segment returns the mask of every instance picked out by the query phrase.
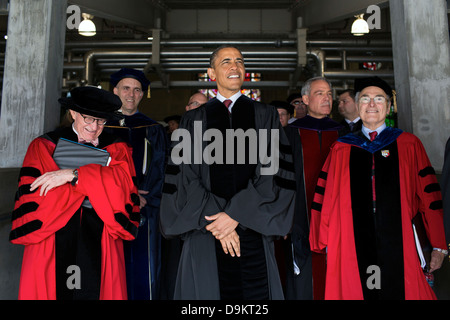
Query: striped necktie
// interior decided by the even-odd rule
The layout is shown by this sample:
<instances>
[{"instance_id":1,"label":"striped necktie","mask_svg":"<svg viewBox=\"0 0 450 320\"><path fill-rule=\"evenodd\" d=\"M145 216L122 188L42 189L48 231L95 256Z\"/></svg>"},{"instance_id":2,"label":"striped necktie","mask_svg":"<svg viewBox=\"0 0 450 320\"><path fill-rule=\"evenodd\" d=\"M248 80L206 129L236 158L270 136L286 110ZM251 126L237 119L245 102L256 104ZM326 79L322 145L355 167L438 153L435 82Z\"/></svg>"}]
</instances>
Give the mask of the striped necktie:
<instances>
[{"instance_id":1,"label":"striped necktie","mask_svg":"<svg viewBox=\"0 0 450 320\"><path fill-rule=\"evenodd\" d=\"M230 104L231 106L232 100L228 99L227 99L223 101L223 103L227 108L229 114L231 114L231 112L229 108Z\"/></svg>"}]
</instances>

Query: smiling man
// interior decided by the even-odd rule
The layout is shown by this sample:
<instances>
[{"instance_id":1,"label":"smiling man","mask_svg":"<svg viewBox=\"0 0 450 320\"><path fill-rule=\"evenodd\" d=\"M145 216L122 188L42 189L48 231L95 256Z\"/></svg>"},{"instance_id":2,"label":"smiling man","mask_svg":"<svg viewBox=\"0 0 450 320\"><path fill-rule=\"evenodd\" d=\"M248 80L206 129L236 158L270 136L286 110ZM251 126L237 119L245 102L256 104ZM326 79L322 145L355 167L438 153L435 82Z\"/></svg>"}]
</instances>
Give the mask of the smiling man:
<instances>
[{"instance_id":1,"label":"smiling man","mask_svg":"<svg viewBox=\"0 0 450 320\"><path fill-rule=\"evenodd\" d=\"M121 107L120 99L112 93L95 87L86 86L74 88L70 91L70 97L65 97L58 100L63 108L68 109L74 121L72 125L49 132L33 140L28 148L20 174L15 206L12 216L12 227L10 238L11 243L24 245L24 250L19 291L19 299L32 300L57 300L127 299L125 268L122 244L135 238L139 221L135 218L139 211L137 196L137 189L133 182L135 174L129 146L122 140L104 131L105 122L122 117L115 112ZM90 146L80 148L77 157L70 157L73 168L60 169L53 157L61 138ZM94 146L110 154L110 162L105 166L95 163L82 165L89 156L83 149L89 149Z\"/></svg>"},{"instance_id":2,"label":"smiling man","mask_svg":"<svg viewBox=\"0 0 450 320\"><path fill-rule=\"evenodd\" d=\"M121 110L124 120L108 122L106 129L121 137L133 147L133 159L136 170L136 181L139 191L141 218L138 235L135 241L125 243L124 247L127 275L128 297L132 300L137 299L141 300L158 299L161 263L161 236L159 230L159 211L164 173L165 159L168 146L167 137L164 127L154 120L139 112L138 107L150 84L142 71L127 68L123 68L111 75L110 81L115 94L120 97L122 104Z\"/></svg>"},{"instance_id":3,"label":"smiling man","mask_svg":"<svg viewBox=\"0 0 450 320\"><path fill-rule=\"evenodd\" d=\"M430 272L439 269L447 253L444 232L441 191L432 167L422 144L416 136L385 125L385 120L391 106L392 90L385 81L376 76L355 81L356 100L363 125L361 130L339 138L332 148L320 176L313 204L310 239L313 251L322 252L326 249L327 255L326 299L436 299L435 295L425 278L418 256L413 225L413 218L423 219L423 224L433 249L428 267Z\"/></svg>"},{"instance_id":4,"label":"smiling man","mask_svg":"<svg viewBox=\"0 0 450 320\"><path fill-rule=\"evenodd\" d=\"M181 120L180 128L188 130L191 136L195 135L194 122L202 124L202 132L211 129L222 134L225 142L228 130L254 130L260 140L261 129L267 129L267 134L271 135L273 129L278 130L280 151L278 155L282 164L275 175L261 175L261 168L266 165L259 158L256 163L249 162L250 148L248 141L243 148L234 147L234 163L196 164L194 160L176 166L170 158L166 173L162 205L161 223L163 234L168 237L182 236L184 240L175 291L175 299L241 299L245 300L284 299L273 249L273 236L285 236L292 226L294 189L295 185L292 160L287 139L282 128L276 108L253 100L241 94L245 73L244 59L239 49L231 46L224 46L217 49L211 54L208 76L217 83L218 95L201 106L186 113ZM237 163L236 159L243 156L245 163ZM209 144L205 140L201 152ZM222 152L226 154L226 144Z\"/></svg>"}]
</instances>

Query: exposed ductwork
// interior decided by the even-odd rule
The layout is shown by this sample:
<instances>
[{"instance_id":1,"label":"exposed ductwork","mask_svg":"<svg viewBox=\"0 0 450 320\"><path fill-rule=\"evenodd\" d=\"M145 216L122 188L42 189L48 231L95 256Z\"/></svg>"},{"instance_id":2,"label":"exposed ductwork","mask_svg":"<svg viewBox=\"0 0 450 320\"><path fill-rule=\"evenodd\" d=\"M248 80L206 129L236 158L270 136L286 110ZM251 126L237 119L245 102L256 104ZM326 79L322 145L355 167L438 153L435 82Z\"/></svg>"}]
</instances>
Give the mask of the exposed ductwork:
<instances>
[{"instance_id":1,"label":"exposed ductwork","mask_svg":"<svg viewBox=\"0 0 450 320\"><path fill-rule=\"evenodd\" d=\"M287 73L286 81L260 81L251 83L253 88L274 87L296 87L302 85L288 76L299 72L297 41L289 39L285 40L277 39L273 40L227 40L221 41L213 40L162 40L159 43L160 48L158 60L153 58L155 45L150 41L128 41L72 42L66 43L67 58L63 70L68 74L64 85L69 86L73 83L92 84L107 79L111 73L122 67L136 68L150 72L156 72L162 77L166 74L183 72L196 73L206 72L209 65L209 56L214 47L224 44L229 44L239 46L244 54L247 72L274 73ZM380 71L356 70L348 70L348 64L353 62L360 63L370 61L392 63L391 42L386 40L373 40L369 41L345 40L311 40L306 43L306 55L307 63L313 65L313 75L324 75L339 86L346 87L346 82L350 79L375 74L389 79L393 79L393 70L388 69ZM198 81L169 81L165 78L151 83L153 88L182 87L205 87L206 83ZM157 66L152 65L152 61L159 61ZM328 68L329 64L338 67Z\"/></svg>"}]
</instances>

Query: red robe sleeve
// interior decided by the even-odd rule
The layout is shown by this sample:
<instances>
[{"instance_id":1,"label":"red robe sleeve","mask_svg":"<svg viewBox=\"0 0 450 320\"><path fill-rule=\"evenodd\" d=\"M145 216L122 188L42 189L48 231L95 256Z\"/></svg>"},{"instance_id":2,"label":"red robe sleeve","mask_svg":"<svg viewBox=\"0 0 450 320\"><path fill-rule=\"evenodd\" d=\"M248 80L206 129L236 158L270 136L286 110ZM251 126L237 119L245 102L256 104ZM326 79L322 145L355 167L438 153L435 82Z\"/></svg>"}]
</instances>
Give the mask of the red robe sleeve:
<instances>
[{"instance_id":1,"label":"red robe sleeve","mask_svg":"<svg viewBox=\"0 0 450 320\"><path fill-rule=\"evenodd\" d=\"M415 200L418 205L418 211L421 213L428 239L430 242L433 248L439 248L444 250L447 248L444 234L442 196L439 184L436 177L435 172L431 164L421 141L413 136L410 137L413 139L414 150L414 154L417 165L415 178L417 187L416 194L417 196Z\"/></svg>"},{"instance_id":2,"label":"red robe sleeve","mask_svg":"<svg viewBox=\"0 0 450 320\"><path fill-rule=\"evenodd\" d=\"M135 174L133 162L131 155L131 149L124 143L115 143L106 148L112 158L109 166L104 166L92 164L80 167L78 170L79 179L75 189L79 192L88 197L94 209L105 224L105 228L113 239L120 238L127 240L133 240L137 233L137 228L139 221L140 214L139 205L139 199L136 186L133 182L132 178Z\"/></svg>"},{"instance_id":3,"label":"red robe sleeve","mask_svg":"<svg viewBox=\"0 0 450 320\"><path fill-rule=\"evenodd\" d=\"M12 229L10 235L11 243L26 245L38 243L47 238L66 225L68 221L81 205L84 198L88 196L94 208L105 224L107 230L112 236L130 240L134 238L137 229L138 219L130 220L130 216L135 216L139 212L137 190L132 179L135 173L130 150L125 143L118 143L110 145L106 149L110 154L112 159L108 168L92 164L79 168L79 184L75 186L68 183L53 189L48 192L46 196L40 196L40 188L30 193L30 185L38 177L47 172L60 169L53 160L52 155L56 145L48 139L38 138L31 142L24 159L23 165L19 175L19 186L16 196L16 200L12 217Z\"/></svg>"},{"instance_id":4,"label":"red robe sleeve","mask_svg":"<svg viewBox=\"0 0 450 320\"><path fill-rule=\"evenodd\" d=\"M342 184L346 185L345 179L342 175L346 172L341 170L337 172L338 163L336 161L336 150L343 145L335 142L331 147L330 151L319 174L313 200L311 207L310 234L310 244L312 252L325 253L328 242L328 230L330 218L334 208L341 205L334 196L339 193ZM323 210L326 206L327 210Z\"/></svg>"}]
</instances>

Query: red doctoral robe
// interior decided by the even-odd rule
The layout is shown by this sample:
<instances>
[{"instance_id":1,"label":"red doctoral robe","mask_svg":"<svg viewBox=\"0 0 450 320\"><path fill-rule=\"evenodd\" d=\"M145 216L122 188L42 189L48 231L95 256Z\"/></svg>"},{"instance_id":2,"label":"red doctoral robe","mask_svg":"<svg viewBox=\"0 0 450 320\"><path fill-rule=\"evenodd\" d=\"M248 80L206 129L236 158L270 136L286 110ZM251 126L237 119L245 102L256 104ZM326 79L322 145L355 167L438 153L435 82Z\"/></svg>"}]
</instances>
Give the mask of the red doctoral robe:
<instances>
[{"instance_id":1,"label":"red doctoral robe","mask_svg":"<svg viewBox=\"0 0 450 320\"><path fill-rule=\"evenodd\" d=\"M326 160L331 146L337 139L339 135L338 131L341 127L337 122L327 117L318 119L308 115L295 121L290 126L298 128L301 139L303 162L304 177L306 204L308 217L307 218L308 224L311 217L311 208L314 197L314 192L322 167ZM326 266L326 257L323 253L311 252L312 258L313 298L316 300L324 300L324 293Z\"/></svg>"},{"instance_id":2,"label":"red doctoral robe","mask_svg":"<svg viewBox=\"0 0 450 320\"><path fill-rule=\"evenodd\" d=\"M123 142L110 144L104 148L110 153L111 159L110 164L104 167L96 164L92 164L80 167L78 184L72 186L69 182L51 190L44 196L39 196L40 188L33 192L29 191L30 185L36 178L45 173L59 169L52 157L56 144L47 138L39 137L32 141L25 156L19 179L19 185L12 220L12 229L9 240L15 244L21 244L25 246L22 265L19 292L19 299L57 299L55 263L56 258L55 234L66 225L76 212L83 216L82 202L87 195L95 211L103 223L99 247L101 251L99 259L101 263L100 285L98 299L126 299L127 295L122 240L134 240L138 222L130 220L131 215L136 221L136 211L139 215L139 202L136 202L137 189L133 182L134 168L130 148ZM68 272L65 276L66 280L72 273ZM80 276L86 276L81 269ZM93 240L88 240L94 246Z\"/></svg>"},{"instance_id":3,"label":"red doctoral robe","mask_svg":"<svg viewBox=\"0 0 450 320\"><path fill-rule=\"evenodd\" d=\"M311 249L317 252L327 252L326 299L367 299L372 294L376 294L377 289L367 290L366 281L371 274L366 269L360 270L362 266L376 265L381 266L381 289L389 289L377 299L436 299L435 295L424 276L418 256L412 223L413 218L417 213L422 215L427 235L432 247L446 249L444 233L441 194L437 184L436 176L420 140L412 134L402 132L398 129L386 128L374 142L380 137L379 146L370 150L370 142L351 134L338 140L332 147L319 179L312 211L310 239ZM373 215L371 178L372 154L375 159L376 211ZM365 263L366 257L378 253L378 257ZM369 203L369 208L361 209L365 203Z\"/></svg>"}]
</instances>

